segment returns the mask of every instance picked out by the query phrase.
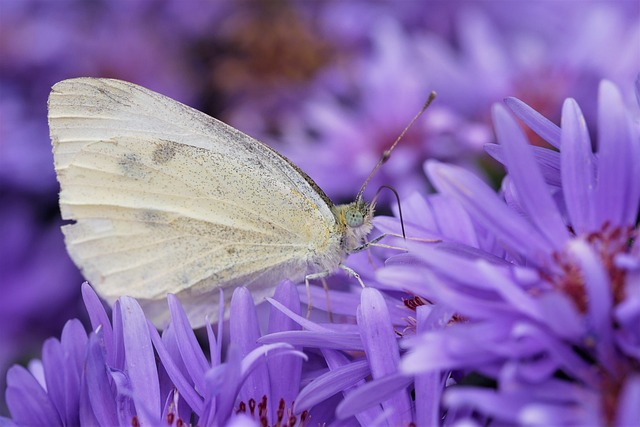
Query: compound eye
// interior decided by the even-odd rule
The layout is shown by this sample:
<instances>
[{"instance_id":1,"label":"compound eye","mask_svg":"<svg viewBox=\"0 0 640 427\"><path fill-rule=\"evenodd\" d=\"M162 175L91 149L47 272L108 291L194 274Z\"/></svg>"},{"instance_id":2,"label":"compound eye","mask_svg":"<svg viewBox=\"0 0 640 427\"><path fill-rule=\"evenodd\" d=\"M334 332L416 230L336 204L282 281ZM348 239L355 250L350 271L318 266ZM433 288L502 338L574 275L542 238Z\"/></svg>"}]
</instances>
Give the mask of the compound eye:
<instances>
[{"instance_id":1,"label":"compound eye","mask_svg":"<svg viewBox=\"0 0 640 427\"><path fill-rule=\"evenodd\" d=\"M360 227L364 222L364 215L361 211L354 209L348 209L345 214L345 217L347 225L352 228Z\"/></svg>"}]
</instances>

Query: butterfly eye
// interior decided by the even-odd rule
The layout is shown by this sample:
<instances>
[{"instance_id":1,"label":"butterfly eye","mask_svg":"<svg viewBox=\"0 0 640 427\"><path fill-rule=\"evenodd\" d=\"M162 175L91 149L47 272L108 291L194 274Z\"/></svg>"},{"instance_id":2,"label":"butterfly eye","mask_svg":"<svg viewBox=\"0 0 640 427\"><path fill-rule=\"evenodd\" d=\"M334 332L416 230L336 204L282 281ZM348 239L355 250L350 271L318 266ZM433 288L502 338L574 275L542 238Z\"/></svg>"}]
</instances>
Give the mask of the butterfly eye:
<instances>
[{"instance_id":1,"label":"butterfly eye","mask_svg":"<svg viewBox=\"0 0 640 427\"><path fill-rule=\"evenodd\" d=\"M346 222L349 227L353 228L360 227L364 222L364 213L354 207L346 210L345 215Z\"/></svg>"}]
</instances>

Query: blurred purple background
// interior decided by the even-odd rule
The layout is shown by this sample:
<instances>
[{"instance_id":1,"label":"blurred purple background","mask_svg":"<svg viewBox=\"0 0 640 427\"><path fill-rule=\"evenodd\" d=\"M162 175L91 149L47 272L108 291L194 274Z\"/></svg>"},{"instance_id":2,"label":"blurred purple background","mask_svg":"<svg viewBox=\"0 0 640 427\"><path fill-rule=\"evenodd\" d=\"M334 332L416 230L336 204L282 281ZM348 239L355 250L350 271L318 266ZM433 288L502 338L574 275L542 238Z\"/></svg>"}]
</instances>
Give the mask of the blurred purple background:
<instances>
[{"instance_id":1,"label":"blurred purple background","mask_svg":"<svg viewBox=\"0 0 640 427\"><path fill-rule=\"evenodd\" d=\"M418 121L367 190L369 198L380 184L393 185L403 198L413 191L429 191L421 166L427 158L436 158L476 169L491 179L492 167L481 147L494 139L489 122L490 104L515 95L557 122L563 98L576 97L588 119L595 114L597 82L605 77L620 85L630 104L633 98L632 85L640 65L640 4L637 0L579 1L376 1L248 1L228 2L179 0L65 1L0 0L0 343L0 403L7 366L36 356L45 337L58 335L66 319L83 315L80 294L81 277L64 250L57 204L57 190L46 119L46 99L54 82L77 76L112 77L140 84L207 112L276 147L306 171L337 202L352 198L378 159L422 105L431 89L440 94L432 108Z\"/></svg>"}]
</instances>

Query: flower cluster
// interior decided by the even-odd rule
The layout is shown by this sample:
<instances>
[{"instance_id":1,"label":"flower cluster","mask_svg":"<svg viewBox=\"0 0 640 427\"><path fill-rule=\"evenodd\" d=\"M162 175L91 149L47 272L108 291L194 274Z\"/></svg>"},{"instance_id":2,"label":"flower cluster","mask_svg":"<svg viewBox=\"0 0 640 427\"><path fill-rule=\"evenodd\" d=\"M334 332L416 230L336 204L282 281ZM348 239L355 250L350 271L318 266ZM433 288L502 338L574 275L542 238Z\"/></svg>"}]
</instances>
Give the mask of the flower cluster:
<instances>
[{"instance_id":1,"label":"flower cluster","mask_svg":"<svg viewBox=\"0 0 640 427\"><path fill-rule=\"evenodd\" d=\"M629 403L638 392L638 217L637 123L628 125L624 105L633 103L632 83L640 63L640 12L637 1L532 1L516 5L488 0L466 2L387 2L301 1L259 2L135 1L3 0L0 20L0 158L0 288L0 415L10 409L15 423L55 420L72 424L84 420L149 424L158 420L199 425L246 420L228 415L241 406L277 425L278 413L331 422L337 415L362 424L380 423L429 425L460 420L540 423L585 421L622 424L635 415ZM317 324L291 313L282 334L260 337L263 346L286 342L310 356L301 373L284 375L294 384L261 395L217 387L240 383L230 364L245 360L255 348L221 351L220 332L215 338L216 355L197 355L195 342L175 329L189 329L172 299L173 326L162 334L166 357L152 330L133 349L142 364L154 363L159 391L138 400L139 384L153 377L153 369L130 376L126 358L125 329L143 330L143 319L123 316L122 307L136 307L132 300L121 300L110 324L84 289L93 331L87 335L76 320L68 323L60 340L46 341L41 362L10 369L7 399L3 399L7 366L33 357L46 337L57 333L72 316L83 318L78 285L82 278L64 250L46 115L46 98L53 83L76 76L115 77L143 85L201 109L278 148L318 183L336 203L352 198L375 163L418 110L431 90L439 92L438 100L411 129L369 186L367 195L381 184L392 185L402 196L408 253L383 262L398 251L373 252L377 266L372 270L369 253L350 257L349 263L378 293L347 286L342 277L331 278L330 308L324 292L312 290L313 305L331 312L335 323ZM493 145L490 106L507 95L506 106L529 127L523 134L503 106L492 112L499 145ZM490 157L505 165L508 173L498 195L483 181L500 180L502 171ZM379 230L400 233L397 219L378 220ZM115 406L103 407L87 398L109 394ZM285 354L287 368L302 362L297 353ZM377 327L366 310L383 311ZM269 353L291 353L290 347L278 347ZM438 194L422 196L430 184ZM388 209L384 194L379 207Z\"/></svg>"},{"instance_id":2,"label":"flower cluster","mask_svg":"<svg viewBox=\"0 0 640 427\"><path fill-rule=\"evenodd\" d=\"M433 303L447 314L439 326L425 329L402 343L407 350L401 363L401 371L418 379L448 377L451 382L441 401L448 412L483 423L489 420L532 425L633 425L640 417L637 401L640 390L640 249L638 242L638 216L640 212L640 141L637 122L631 121L618 88L606 81L600 84L597 141L593 144L579 105L571 98L564 103L560 128L517 99L505 101L516 115L555 149L532 147L513 117L500 104L492 111L499 145L488 147L488 152L506 166L507 172L499 196L480 179L462 168L431 161L426 164L426 172L439 194L411 201L407 223L421 224L429 237L442 239L438 244L408 242L409 254L390 261L378 279Z\"/></svg>"},{"instance_id":3,"label":"flower cluster","mask_svg":"<svg viewBox=\"0 0 640 427\"><path fill-rule=\"evenodd\" d=\"M128 297L121 297L113 307L113 317L111 322L98 297L89 285L83 285L84 302L91 320L92 330L88 335L79 321L74 319L65 324L60 340L52 338L44 342L42 360L33 360L27 369L15 365L8 372L6 397L13 420L5 419L3 425L183 425L225 425L233 423L240 425L301 425L309 415L306 410L295 416L292 410L293 400L299 390L302 361L307 356L287 344L258 345L260 332L253 300L246 288L236 288L231 303L231 322L226 357L222 357L223 336L221 311L217 336L209 325L206 329L209 351L205 356L178 300L173 295L168 297L171 323L161 336L147 319L137 301ZM295 286L285 281L276 291L274 299L291 310L299 311L299 299ZM268 331L272 333L293 328L293 323L274 309L270 315Z\"/></svg>"},{"instance_id":4,"label":"flower cluster","mask_svg":"<svg viewBox=\"0 0 640 427\"><path fill-rule=\"evenodd\" d=\"M640 207L640 129L625 107L620 91L607 80L600 85L596 144L592 144L589 129L576 101L566 99L559 127L516 98L506 99L506 106L554 149L532 146L506 107L497 104L492 111L499 145L487 146L487 151L508 169L499 194L465 168L428 160L425 169L438 194L424 197L418 194L404 202L407 254L391 256L377 273L366 276L369 287L355 291L328 291L335 321L323 324L300 316L300 300L296 286L286 281L276 289L268 321L260 321L248 289L236 288L231 302L228 341L223 340L224 310L219 314L217 334L207 325L208 353L204 353L176 297L167 297L172 322L162 335L148 322L136 300L122 296L114 306L112 321L88 284L82 288L93 331L87 335L78 320L68 321L60 340L50 339L44 344L42 359L9 369L6 396L12 418L3 420L6 425L63 424L144 425L305 425L338 421L372 425L433 425L459 422L538 425L563 424L631 425L640 417L637 400L640 390L640 252L637 244ZM378 229L397 234L400 221L394 218L378 218ZM321 290L313 289L313 301L323 301ZM399 307L401 295L414 295Z\"/></svg>"}]
</instances>

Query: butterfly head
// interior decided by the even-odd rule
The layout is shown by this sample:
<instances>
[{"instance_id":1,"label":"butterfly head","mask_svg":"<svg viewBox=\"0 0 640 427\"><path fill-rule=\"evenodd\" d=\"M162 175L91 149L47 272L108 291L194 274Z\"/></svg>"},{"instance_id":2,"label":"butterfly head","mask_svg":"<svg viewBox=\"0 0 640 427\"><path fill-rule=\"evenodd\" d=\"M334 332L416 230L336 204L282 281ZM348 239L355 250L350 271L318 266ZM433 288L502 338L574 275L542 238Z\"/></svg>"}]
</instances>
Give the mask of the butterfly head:
<instances>
[{"instance_id":1,"label":"butterfly head","mask_svg":"<svg viewBox=\"0 0 640 427\"><path fill-rule=\"evenodd\" d=\"M374 204L367 203L359 199L351 203L335 206L334 211L339 227L342 231L342 247L346 253L351 253L363 245L365 238L373 228L372 222L374 210Z\"/></svg>"}]
</instances>

